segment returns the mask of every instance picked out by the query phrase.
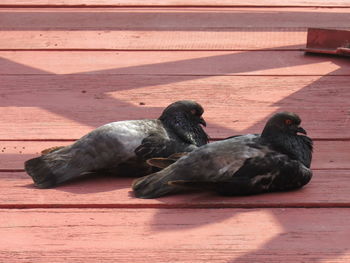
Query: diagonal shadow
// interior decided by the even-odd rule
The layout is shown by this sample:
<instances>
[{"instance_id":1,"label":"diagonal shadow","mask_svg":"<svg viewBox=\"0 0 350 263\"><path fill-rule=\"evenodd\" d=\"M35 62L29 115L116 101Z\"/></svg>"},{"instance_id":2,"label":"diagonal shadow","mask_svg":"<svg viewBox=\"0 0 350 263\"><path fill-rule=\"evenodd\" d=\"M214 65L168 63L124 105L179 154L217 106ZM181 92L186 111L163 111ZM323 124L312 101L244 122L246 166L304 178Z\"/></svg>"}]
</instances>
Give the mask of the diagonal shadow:
<instances>
[{"instance_id":1,"label":"diagonal shadow","mask_svg":"<svg viewBox=\"0 0 350 263\"><path fill-rule=\"evenodd\" d=\"M141 116L144 114L144 108L135 106L129 103L108 96L103 102L92 100L87 100L81 97L86 93L82 92L81 87L87 90L87 94L97 86L100 93L105 93L122 90L137 89L143 87L148 87L156 85L161 85L208 77L203 75L189 76L180 76L159 78L153 77L139 78L136 76L137 81L130 85L128 81L129 75L126 79L119 76L108 76L104 75L96 79L96 76L84 75L83 85L77 85L82 81L81 74L62 75L64 76L41 75L39 79L34 76L25 77L21 80L15 77L6 83L9 91L2 95L1 106L9 106L36 107L43 108L51 112L90 126L95 126L98 122L105 123L110 121L114 121L116 116L121 119L128 118L134 114ZM203 67L225 63L222 61L239 60L244 61L250 59L250 51L241 53L219 56L215 56L207 58L175 62L163 63L132 67L127 69L113 69L104 72L111 74L126 74L135 70L143 71L144 70L156 72L166 65L170 68L193 67L197 64ZM112 120L112 112L108 113L108 116L97 120L85 119L82 115L74 113L74 110L67 109L67 105L58 105L63 100L70 105L78 105L85 108L90 107L94 104L94 109L99 112L108 107L116 109L128 107L128 110L122 114L118 113L114 113ZM300 99L308 96L314 92L317 84L327 80L326 76L313 83L273 104L279 108L289 107L288 110L295 109L296 111L302 102ZM289 240L283 235L277 235L258 249L230 262L239 262L253 258L258 258L267 251L272 248L278 248L280 244L284 244L288 245ZM263 64L248 64L245 68L237 65L234 65L227 68L227 74L231 73L246 73L251 71L264 70L277 67L274 61L267 61ZM323 110L327 112L339 113L341 110L349 108L349 103L346 99L339 101L339 96L335 99L329 96L323 96L328 102ZM289 233L294 231L293 226L281 216L277 213L271 212L279 223L283 229L284 233ZM170 229L160 229L158 223L162 216L162 213L156 213L152 224L154 231L166 231ZM264 119L252 126L244 130L244 133L252 131L259 132ZM325 259L323 255L313 257L313 262L318 262ZM349 249L342 245L338 251L339 255L343 254ZM47 74L47 72L31 69L32 74ZM333 111L333 104L344 103L341 107ZM41 91L35 94L30 92L34 87L38 87ZM227 216L220 218L215 218L215 222L226 220ZM317 58L306 58L310 63ZM310 113L314 110L313 105L309 105ZM348 91L344 90L343 98L347 98L346 97ZM232 129L228 129L233 135L237 132ZM73 91L80 95L71 96ZM182 214L179 214L176 220L180 220ZM62 93L62 90L69 90L70 92ZM209 220L202 223L207 224L212 221ZM21 100L24 94L26 94L26 98ZM160 111L156 107L153 112ZM20 84L19 90L14 89ZM335 63L340 60L333 59ZM52 90L57 92L52 95ZM309 62L301 62L302 65ZM13 98L9 101L7 97ZM43 90L42 87L50 90ZM323 219L322 223L327 224ZM133 113L129 113L132 108ZM196 227L200 227L199 223Z\"/></svg>"},{"instance_id":2,"label":"diagonal shadow","mask_svg":"<svg viewBox=\"0 0 350 263\"><path fill-rule=\"evenodd\" d=\"M312 262L324 262L324 260L334 259L335 256L341 256L348 252L349 247L343 244L344 238L348 233L341 234L329 233L327 229L332 228L330 224L342 221L342 219L333 216L334 220L304 217L301 213L299 220L312 221L320 231L317 241L308 239L308 233L304 230L305 235L295 236L298 231L296 222L291 220L279 209L271 209L270 212L282 229L281 233L274 236L258 248L237 258L227 261L231 263L264 261L270 259L270 257L266 257L266 253L273 253L287 261L292 259L290 254L280 254L281 248L290 248L291 253L295 253L295 251L302 251L298 255L293 254L294 259L298 258L302 261L311 257ZM315 108L315 105L310 103L309 110L302 118L304 119L303 126L309 131L312 137L312 130L307 129L308 123L315 121L314 116L320 116L314 112L324 112L324 118L341 118L344 120L350 118L350 113L348 110L350 106L349 98L350 92L346 86L337 91L342 95L334 99L334 86L338 83L344 82L347 77L341 77L340 81L336 82L326 75L314 82L304 87L304 88L273 104L278 110L291 109L295 109L296 113L300 103L308 103L309 96L316 96L325 102L322 108ZM213 223L209 216L204 220L198 220L197 225L185 224L182 227L176 224L165 227L157 223L164 221L163 214L159 211L154 216L151 224L152 228L155 232L162 231L176 231L181 229L185 230L192 227L199 227L203 224L209 224ZM260 132L268 116L247 129L244 133L253 130L256 132ZM233 217L238 216L238 214L233 209L231 215L215 216L215 223L223 222L229 217ZM331 253L327 254L329 246L329 238L336 241L336 249ZM308 249L305 245L310 242L318 242L319 253L315 251L315 247ZM341 68L331 73L333 76L343 70ZM182 222L181 213L178 213L179 222ZM324 134L330 139L333 134ZM209 200L211 195L207 195L204 199ZM275 195L278 199L278 194L272 193L266 195ZM320 87L327 87L321 91ZM312 187L312 182L311 184L305 187ZM322 57L327 60L332 58ZM310 99L311 102L316 100ZM163 201L160 197L159 201ZM296 191L303 191L303 189ZM324 84L329 83L329 85Z\"/></svg>"},{"instance_id":3,"label":"diagonal shadow","mask_svg":"<svg viewBox=\"0 0 350 263\"><path fill-rule=\"evenodd\" d=\"M275 236L264 244L259 248L236 258L226 262L230 263L249 262L255 261L256 262L266 259L266 253L271 254L281 259L285 262L326 262L326 260L332 261L341 256L348 253L349 247L344 242L348 237L350 233L342 217L349 215L348 211L344 210L340 211L343 216L339 216L329 213L325 216L321 217L316 213L311 215L300 212L297 216L295 214L292 218L288 217L288 210L282 211L279 209L268 210L283 228L283 232ZM333 231L338 227L343 229L340 231ZM305 225L309 226L309 228L303 227ZM331 239L332 245L329 244Z\"/></svg>"},{"instance_id":4,"label":"diagonal shadow","mask_svg":"<svg viewBox=\"0 0 350 263\"><path fill-rule=\"evenodd\" d=\"M252 72L259 72L266 70L312 64L325 61L316 57L306 57L302 60L298 59L289 61L284 55L278 60L267 60L263 53L253 52L259 55L251 60L251 52L236 52L201 58L195 58L176 61L121 68L60 75L56 75L42 70L31 68L25 69L25 65L17 64L5 59L1 59L1 66L11 68L16 72L26 71L27 75L4 76L3 85L8 89L1 94L0 100L3 107L36 107L90 127L95 127L116 120L117 115L119 120L130 119L137 119L147 111L149 115L156 117L162 109L156 107L150 107L136 106L114 97L110 93L165 85L173 83L178 83L175 87L181 87L181 82L207 78L214 76L208 72L214 72L214 75L248 74ZM336 74L346 74L345 59L332 58L331 62L340 67ZM237 131L211 124L210 126L228 135ZM201 99L200 89L193 87L191 91L191 98L196 100ZM187 75L183 72L188 72L195 67L198 74ZM93 106L94 110L93 116L85 113ZM84 134L73 133L77 138ZM165 95L160 94L163 104ZM169 75L165 72L171 72L178 75ZM143 95L149 96L152 92L152 90ZM188 91L182 98L188 98ZM143 96L138 95L140 103ZM222 92L231 92L229 88ZM25 99L22 94L26 94ZM154 75L150 76L151 71ZM172 99L167 102L171 103Z\"/></svg>"}]
</instances>

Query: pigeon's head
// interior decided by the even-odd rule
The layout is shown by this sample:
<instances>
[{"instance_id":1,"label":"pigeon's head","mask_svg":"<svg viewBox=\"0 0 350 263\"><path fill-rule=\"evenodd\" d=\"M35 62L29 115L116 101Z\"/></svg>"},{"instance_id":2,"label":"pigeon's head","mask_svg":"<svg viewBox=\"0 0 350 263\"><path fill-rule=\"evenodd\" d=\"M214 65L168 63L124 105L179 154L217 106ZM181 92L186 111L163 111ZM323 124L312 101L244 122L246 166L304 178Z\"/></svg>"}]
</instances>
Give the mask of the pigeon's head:
<instances>
[{"instance_id":1,"label":"pigeon's head","mask_svg":"<svg viewBox=\"0 0 350 263\"><path fill-rule=\"evenodd\" d=\"M202 116L204 110L202 106L195 101L187 100L182 100L173 103L168 106L163 112L159 119L169 129L179 137L182 141L199 146L203 145L208 143L208 137L200 125L206 126L206 123Z\"/></svg>"},{"instance_id":2,"label":"pigeon's head","mask_svg":"<svg viewBox=\"0 0 350 263\"><path fill-rule=\"evenodd\" d=\"M297 114L289 112L279 112L274 115L270 118L266 124L262 134L263 137L272 136L280 134L296 135L299 133L301 133L305 135L307 134L305 130L300 126L301 122L300 118Z\"/></svg>"},{"instance_id":3,"label":"pigeon's head","mask_svg":"<svg viewBox=\"0 0 350 263\"><path fill-rule=\"evenodd\" d=\"M202 116L204 112L204 110L202 106L196 102L195 101L187 100L182 100L173 103L168 106L163 112L160 118L158 119L162 120L169 119L173 119L179 117L180 119L183 118L189 121L194 124L200 124L206 127L206 123Z\"/></svg>"}]
</instances>

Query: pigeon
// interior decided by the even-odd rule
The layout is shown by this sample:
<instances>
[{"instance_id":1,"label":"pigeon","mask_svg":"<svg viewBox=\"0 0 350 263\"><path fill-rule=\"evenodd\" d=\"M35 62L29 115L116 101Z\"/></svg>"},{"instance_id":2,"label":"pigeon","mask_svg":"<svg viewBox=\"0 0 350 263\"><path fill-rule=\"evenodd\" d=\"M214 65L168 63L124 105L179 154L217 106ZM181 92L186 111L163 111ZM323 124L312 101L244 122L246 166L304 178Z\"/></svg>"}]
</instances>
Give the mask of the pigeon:
<instances>
[{"instance_id":1,"label":"pigeon","mask_svg":"<svg viewBox=\"0 0 350 263\"><path fill-rule=\"evenodd\" d=\"M32 178L37 188L50 188L67 181L89 173L102 173L127 176L143 176L154 171L146 162L147 159L155 157L166 157L177 152L189 152L209 142L209 137L202 128L206 123L202 116L204 111L201 105L194 101L188 100L181 100L173 103L166 107L158 119L129 120L109 123L94 130L81 138L71 145L63 147L53 147L43 151L41 156L25 161L25 170Z\"/></svg>"},{"instance_id":2,"label":"pigeon","mask_svg":"<svg viewBox=\"0 0 350 263\"><path fill-rule=\"evenodd\" d=\"M250 134L231 137L227 139L206 144L184 155L177 160L173 158L162 164L162 158L148 161L154 165L165 169L134 180L132 188L136 197L141 198L155 198L180 192L186 189L196 188L210 190L226 196L249 195L277 191L285 191L299 188L307 184L312 179L312 172L310 168L312 157L313 142L307 135L306 131L300 126L301 120L297 114L289 112L279 112L272 116L267 122L261 134Z\"/></svg>"}]
</instances>

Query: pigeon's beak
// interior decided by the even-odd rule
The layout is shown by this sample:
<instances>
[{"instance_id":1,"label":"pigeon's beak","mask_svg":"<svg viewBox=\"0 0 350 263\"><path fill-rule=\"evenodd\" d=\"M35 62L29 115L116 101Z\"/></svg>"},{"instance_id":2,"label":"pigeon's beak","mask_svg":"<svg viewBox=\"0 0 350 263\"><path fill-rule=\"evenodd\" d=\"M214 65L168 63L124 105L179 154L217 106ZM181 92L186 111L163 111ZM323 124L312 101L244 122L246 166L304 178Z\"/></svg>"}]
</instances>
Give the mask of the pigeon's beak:
<instances>
[{"instance_id":1,"label":"pigeon's beak","mask_svg":"<svg viewBox=\"0 0 350 263\"><path fill-rule=\"evenodd\" d=\"M297 130L297 132L302 134L307 135L307 133L302 127L298 127Z\"/></svg>"},{"instance_id":2,"label":"pigeon's beak","mask_svg":"<svg viewBox=\"0 0 350 263\"><path fill-rule=\"evenodd\" d=\"M203 117L200 117L199 120L200 125L201 124L205 127L206 127L206 123Z\"/></svg>"}]
</instances>

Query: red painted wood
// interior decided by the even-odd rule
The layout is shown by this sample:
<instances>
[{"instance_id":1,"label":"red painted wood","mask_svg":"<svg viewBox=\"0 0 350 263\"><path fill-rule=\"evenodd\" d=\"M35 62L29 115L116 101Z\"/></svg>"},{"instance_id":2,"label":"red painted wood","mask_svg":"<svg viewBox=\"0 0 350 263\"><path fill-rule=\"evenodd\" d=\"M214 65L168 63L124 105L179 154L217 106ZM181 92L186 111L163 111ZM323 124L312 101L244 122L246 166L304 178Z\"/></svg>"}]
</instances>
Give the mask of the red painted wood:
<instances>
[{"instance_id":1,"label":"red painted wood","mask_svg":"<svg viewBox=\"0 0 350 263\"><path fill-rule=\"evenodd\" d=\"M3 197L0 203L0 208L21 208L25 207L29 208L42 207L77 207L81 208L96 207L102 208L107 207L123 208L130 207L147 208L151 207L164 208L172 208L176 207L187 208L211 208L244 207L248 208L261 207L350 207L350 184L348 183L350 176L350 170L315 170L313 179L308 185L301 189L292 192L274 193L243 197L221 197L209 192L191 192L155 199L146 200L134 198L130 187L132 180L131 178L96 177L87 177L58 187L53 189L38 189L33 186L31 178L23 172L5 173L0 173L0 178L1 182L0 189Z\"/></svg>"},{"instance_id":2,"label":"red painted wood","mask_svg":"<svg viewBox=\"0 0 350 263\"><path fill-rule=\"evenodd\" d=\"M274 32L273 28L261 31L255 29L251 30L225 31L216 30L215 32L205 31L130 31L119 30L107 31L10 31L3 31L0 37L0 50L221 50L259 50L263 49L284 50L298 50L305 47L306 31L296 32L295 29L288 29L283 32Z\"/></svg>"},{"instance_id":3,"label":"red painted wood","mask_svg":"<svg viewBox=\"0 0 350 263\"><path fill-rule=\"evenodd\" d=\"M38 75L18 76L1 76L0 83L2 90L0 114L0 139L74 139L79 138L96 127L109 122L128 119L157 118L165 107L172 102L181 99L195 99L205 107L204 116L208 123L207 133L214 138L222 138L236 134L252 132L257 133L261 132L267 118L277 111L287 110L297 112L303 120L303 124L312 138L350 138L350 132L348 128L350 91L348 87L348 77L306 76L297 77L261 76L159 76L139 75L135 76L73 75Z\"/></svg>"},{"instance_id":4,"label":"red painted wood","mask_svg":"<svg viewBox=\"0 0 350 263\"><path fill-rule=\"evenodd\" d=\"M48 210L37 209L33 210L0 210L0 221L1 227L0 256L7 263L30 262L97 262L213 262L218 263L285 262L289 263L302 262L350 262L350 256L348 243L350 234L348 225L349 209L199 209L149 209L145 210L129 209L98 210L94 209L52 209Z\"/></svg>"},{"instance_id":5,"label":"red painted wood","mask_svg":"<svg viewBox=\"0 0 350 263\"><path fill-rule=\"evenodd\" d=\"M24 162L29 159L36 157L40 155L42 150L55 146L61 146L67 145L73 142L65 142L59 141L53 142L49 142L35 141L37 142L27 141L0 141L0 170L12 170L10 169L17 170L24 169Z\"/></svg>"},{"instance_id":6,"label":"red painted wood","mask_svg":"<svg viewBox=\"0 0 350 263\"><path fill-rule=\"evenodd\" d=\"M80 7L89 6L117 6L115 7L124 6L262 6L260 7L267 6L326 6L330 7L337 6L349 6L348 0L328 0L324 1L320 0L290 0L288 1L274 0L218 0L214 1L210 0L192 0L188 1L180 0L152 0L148 1L138 0L66 0L54 1L54 2L46 0L2 0L0 6L24 6L76 6Z\"/></svg>"},{"instance_id":7,"label":"red painted wood","mask_svg":"<svg viewBox=\"0 0 350 263\"><path fill-rule=\"evenodd\" d=\"M1 22L0 29L6 31L58 31L83 30L87 34L91 31L101 31L95 36L106 37L116 31L123 31L128 30L133 31L129 40L133 39L133 42L142 42L142 38L137 40L137 30L146 33L139 36L146 36L154 31L222 31L242 32L246 31L272 33L277 34L285 32L304 32L307 27L349 27L348 21L350 17L350 3L348 8L253 8L153 8L87 8L83 9L57 8L47 8L43 9L37 8L30 9L26 8L6 9L0 9ZM85 45L89 42L94 43L94 39L85 38L80 44ZM256 39L257 42L273 41L266 38ZM194 44L196 39L191 38L187 42ZM58 32L61 39L65 37L62 32ZM205 42L216 40L214 39L205 39ZM166 34L171 36L170 32ZM176 32L176 35L182 33ZM45 38L44 34L41 39Z\"/></svg>"},{"instance_id":8,"label":"red painted wood","mask_svg":"<svg viewBox=\"0 0 350 263\"><path fill-rule=\"evenodd\" d=\"M347 28L350 15L350 8L79 8L2 8L0 12L0 49L23 49L27 52L0 52L0 139L74 139L107 122L127 119L156 118L167 104L177 99L196 99L206 108L205 117L208 123L208 133L213 137L221 138L238 133L260 132L267 117L276 111L289 110L298 112L302 116L304 126L313 138L346 139L337 141L315 141L314 177L309 185L297 191L245 197L223 198L208 192L196 192L150 200L135 199L130 190L131 179L107 177L87 177L53 189L42 190L34 187L28 175L17 171L23 169L23 162L45 148L70 142L0 141L0 188L3 198L0 202L0 259L10 263L28 262L242 262L349 262L349 211L338 207L350 207L349 132L348 126L349 112L348 61L326 57L304 57L302 52L288 52L305 47L306 28L311 26L341 28ZM277 5L282 6L305 5L341 6L348 5L347 1L293 0L286 2L273 0L255 1L205 1L155 0L144 2L137 0L63 0L52 2L40 0L2 0L0 6L11 5L105 5ZM223 52L214 50L254 50L258 49L285 50L280 52ZM155 50L140 52L101 52L101 50ZM81 49L89 52L61 52L70 49ZM250 209L212 209L233 207ZM31 52L39 49L52 51ZM196 53L191 50L209 50ZM179 52L163 52L168 49Z\"/></svg>"},{"instance_id":9,"label":"red painted wood","mask_svg":"<svg viewBox=\"0 0 350 263\"><path fill-rule=\"evenodd\" d=\"M55 146L62 146L70 144L72 142L52 141L48 142L34 141L0 141L0 170L18 170L23 169L23 163L27 160L39 156L42 150ZM350 141L316 141L314 147L314 153L312 167L315 169L350 169Z\"/></svg>"},{"instance_id":10,"label":"red painted wood","mask_svg":"<svg viewBox=\"0 0 350 263\"><path fill-rule=\"evenodd\" d=\"M272 49L293 50L303 48L305 44L307 27L348 27L347 21L350 17L350 9L277 8L269 8L265 9L257 8L228 8L223 11L217 8L207 9L200 8L180 9L169 8L147 9L95 9L75 9L3 9L1 15L3 19L1 26L2 32L0 40L0 49L8 50L17 49L30 50L41 49L55 50L60 49L143 50L243 50Z\"/></svg>"},{"instance_id":11,"label":"red painted wood","mask_svg":"<svg viewBox=\"0 0 350 263\"><path fill-rule=\"evenodd\" d=\"M64 51L60 52L44 51L9 51L0 53L0 74L13 74L20 75L35 74L39 75L46 74L76 74L133 75L141 74L152 75L272 75L350 75L350 66L348 59L336 57L309 56L300 51L230 51L180 51L176 52L168 51L142 51L134 52L130 51L108 52L99 51L81 52Z\"/></svg>"}]
</instances>

